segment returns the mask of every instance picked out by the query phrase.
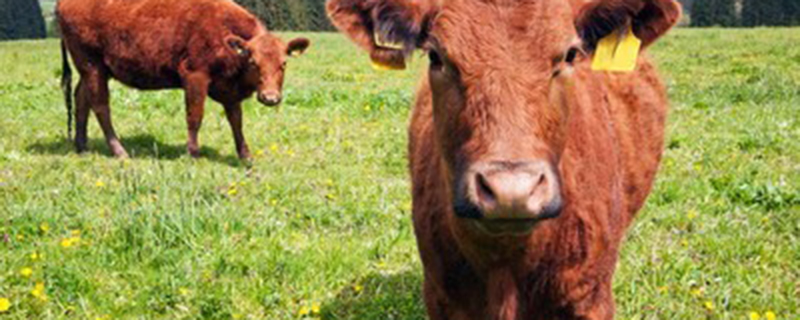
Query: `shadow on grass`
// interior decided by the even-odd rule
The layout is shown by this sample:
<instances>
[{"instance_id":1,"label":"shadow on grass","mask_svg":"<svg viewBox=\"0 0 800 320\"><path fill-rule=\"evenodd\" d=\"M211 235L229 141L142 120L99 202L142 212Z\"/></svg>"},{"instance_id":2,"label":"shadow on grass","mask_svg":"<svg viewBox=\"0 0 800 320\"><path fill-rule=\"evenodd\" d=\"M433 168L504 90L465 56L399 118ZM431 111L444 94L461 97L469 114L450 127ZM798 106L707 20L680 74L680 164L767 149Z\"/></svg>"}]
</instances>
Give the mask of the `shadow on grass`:
<instances>
[{"instance_id":1,"label":"shadow on grass","mask_svg":"<svg viewBox=\"0 0 800 320\"><path fill-rule=\"evenodd\" d=\"M421 292L422 276L414 271L405 271L395 274L382 274L374 272L362 279L354 282L353 286L346 288L339 292L337 296L323 305L321 314L323 319L329 320L338 319L373 319L377 320L398 319L407 320L426 319L425 310Z\"/></svg>"},{"instance_id":2,"label":"shadow on grass","mask_svg":"<svg viewBox=\"0 0 800 320\"><path fill-rule=\"evenodd\" d=\"M132 158L146 158L174 160L188 155L185 144L166 144L160 141L150 134L138 134L133 136L122 137L121 142ZM33 143L27 146L27 151L38 154L65 155L76 152L72 140L66 139L60 137L50 141ZM244 164L235 156L231 155L222 155L215 149L205 146L201 146L200 151L201 157L212 161L237 167ZM87 153L101 154L111 156L111 152L107 146L105 139L90 138L87 144Z\"/></svg>"}]
</instances>

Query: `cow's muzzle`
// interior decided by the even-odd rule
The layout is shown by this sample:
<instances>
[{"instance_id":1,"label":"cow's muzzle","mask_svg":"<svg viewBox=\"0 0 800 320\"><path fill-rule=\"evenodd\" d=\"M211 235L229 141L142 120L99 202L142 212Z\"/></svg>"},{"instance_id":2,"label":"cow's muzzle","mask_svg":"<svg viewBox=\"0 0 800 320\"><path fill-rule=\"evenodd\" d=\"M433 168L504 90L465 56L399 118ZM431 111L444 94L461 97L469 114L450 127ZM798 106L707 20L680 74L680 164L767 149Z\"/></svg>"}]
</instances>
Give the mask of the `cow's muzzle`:
<instances>
[{"instance_id":1,"label":"cow's muzzle","mask_svg":"<svg viewBox=\"0 0 800 320\"><path fill-rule=\"evenodd\" d=\"M558 175L553 165L546 161L497 161L472 164L467 172L461 185L467 190L456 196L454 211L458 217L471 219L478 228L491 234L528 234L539 221L558 216L563 205Z\"/></svg>"},{"instance_id":2,"label":"cow's muzzle","mask_svg":"<svg viewBox=\"0 0 800 320\"><path fill-rule=\"evenodd\" d=\"M275 92L269 91L271 92L262 92L258 93L257 98L259 102L267 106L276 106L281 103L282 97L280 92Z\"/></svg>"}]
</instances>

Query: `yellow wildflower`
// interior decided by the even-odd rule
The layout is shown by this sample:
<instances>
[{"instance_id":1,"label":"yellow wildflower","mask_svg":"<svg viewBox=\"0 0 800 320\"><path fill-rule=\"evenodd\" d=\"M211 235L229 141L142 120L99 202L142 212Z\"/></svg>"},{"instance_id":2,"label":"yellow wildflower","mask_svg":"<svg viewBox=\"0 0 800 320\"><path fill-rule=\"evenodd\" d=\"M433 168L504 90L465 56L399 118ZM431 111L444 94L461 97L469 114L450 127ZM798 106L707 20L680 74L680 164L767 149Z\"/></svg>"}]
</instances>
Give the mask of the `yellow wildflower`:
<instances>
[{"instance_id":1,"label":"yellow wildflower","mask_svg":"<svg viewBox=\"0 0 800 320\"><path fill-rule=\"evenodd\" d=\"M278 145L275 143L274 143L270 146L270 150L274 153L275 151L276 153L278 149Z\"/></svg>"},{"instance_id":2,"label":"yellow wildflower","mask_svg":"<svg viewBox=\"0 0 800 320\"><path fill-rule=\"evenodd\" d=\"M22 268L19 272L21 276L26 277L30 277L33 273L33 272L32 268L28 267L24 267L26 268Z\"/></svg>"},{"instance_id":3,"label":"yellow wildflower","mask_svg":"<svg viewBox=\"0 0 800 320\"><path fill-rule=\"evenodd\" d=\"M24 234L17 234L16 237L17 240L20 241L24 240L25 236L24 238Z\"/></svg>"},{"instance_id":4,"label":"yellow wildflower","mask_svg":"<svg viewBox=\"0 0 800 320\"><path fill-rule=\"evenodd\" d=\"M242 315L238 313L234 313L233 315L232 313L232 318L235 319L241 319L242 317Z\"/></svg>"},{"instance_id":5,"label":"yellow wildflower","mask_svg":"<svg viewBox=\"0 0 800 320\"><path fill-rule=\"evenodd\" d=\"M669 287L667 286L660 286L662 287L658 287L657 289L660 293L664 293L669 291Z\"/></svg>"},{"instance_id":6,"label":"yellow wildflower","mask_svg":"<svg viewBox=\"0 0 800 320\"><path fill-rule=\"evenodd\" d=\"M256 151L255 154L257 156L263 156L264 154L264 150L262 149L260 149Z\"/></svg>"},{"instance_id":7,"label":"yellow wildflower","mask_svg":"<svg viewBox=\"0 0 800 320\"><path fill-rule=\"evenodd\" d=\"M295 152L294 154L294 151L291 150L287 150L286 153L288 156L294 156Z\"/></svg>"},{"instance_id":8,"label":"yellow wildflower","mask_svg":"<svg viewBox=\"0 0 800 320\"><path fill-rule=\"evenodd\" d=\"M187 296L192 292L189 289L181 287L181 288L178 289L180 295L183 296Z\"/></svg>"},{"instance_id":9,"label":"yellow wildflower","mask_svg":"<svg viewBox=\"0 0 800 320\"><path fill-rule=\"evenodd\" d=\"M81 231L77 229L73 230L71 230L70 233L73 237L77 237L81 235Z\"/></svg>"},{"instance_id":10,"label":"yellow wildflower","mask_svg":"<svg viewBox=\"0 0 800 320\"><path fill-rule=\"evenodd\" d=\"M772 311L767 311L764 316L766 320L775 320L777 318L776 314Z\"/></svg>"},{"instance_id":11,"label":"yellow wildflower","mask_svg":"<svg viewBox=\"0 0 800 320\"><path fill-rule=\"evenodd\" d=\"M309 315L310 311L310 309L306 306L304 306L300 308L298 312L298 315L302 317Z\"/></svg>"},{"instance_id":12,"label":"yellow wildflower","mask_svg":"<svg viewBox=\"0 0 800 320\"><path fill-rule=\"evenodd\" d=\"M363 291L363 286L359 284L357 284L353 286L353 289L357 294Z\"/></svg>"},{"instance_id":13,"label":"yellow wildflower","mask_svg":"<svg viewBox=\"0 0 800 320\"><path fill-rule=\"evenodd\" d=\"M705 309L709 311L713 311L715 307L712 301L705 301L703 305Z\"/></svg>"},{"instance_id":14,"label":"yellow wildflower","mask_svg":"<svg viewBox=\"0 0 800 320\"><path fill-rule=\"evenodd\" d=\"M687 217L690 221L698 216L697 212L693 209L690 209L687 214Z\"/></svg>"},{"instance_id":15,"label":"yellow wildflower","mask_svg":"<svg viewBox=\"0 0 800 320\"><path fill-rule=\"evenodd\" d=\"M11 305L11 303L9 299L7 298L0 298L0 313L6 312L10 309Z\"/></svg>"},{"instance_id":16,"label":"yellow wildflower","mask_svg":"<svg viewBox=\"0 0 800 320\"><path fill-rule=\"evenodd\" d=\"M80 237L71 237L69 238L64 238L60 243L60 245L64 248L68 248L74 246L72 245L77 245L80 240Z\"/></svg>"},{"instance_id":17,"label":"yellow wildflower","mask_svg":"<svg viewBox=\"0 0 800 320\"><path fill-rule=\"evenodd\" d=\"M230 188L229 188L227 192L228 196L235 196L238 192L238 190L234 187Z\"/></svg>"},{"instance_id":18,"label":"yellow wildflower","mask_svg":"<svg viewBox=\"0 0 800 320\"><path fill-rule=\"evenodd\" d=\"M760 316L758 312L752 311L751 313L750 311L749 318L751 320L760 320L761 317Z\"/></svg>"},{"instance_id":19,"label":"yellow wildflower","mask_svg":"<svg viewBox=\"0 0 800 320\"><path fill-rule=\"evenodd\" d=\"M319 314L321 310L321 308L319 304L315 302L315 303L312 304L311 309L312 314Z\"/></svg>"},{"instance_id":20,"label":"yellow wildflower","mask_svg":"<svg viewBox=\"0 0 800 320\"><path fill-rule=\"evenodd\" d=\"M50 231L50 226L46 223L41 223L40 226L40 230L44 233L46 234L47 233Z\"/></svg>"},{"instance_id":21,"label":"yellow wildflower","mask_svg":"<svg viewBox=\"0 0 800 320\"><path fill-rule=\"evenodd\" d=\"M104 181L98 180L95 182L95 186L99 188L104 187L105 185Z\"/></svg>"},{"instance_id":22,"label":"yellow wildflower","mask_svg":"<svg viewBox=\"0 0 800 320\"><path fill-rule=\"evenodd\" d=\"M272 199L270 202L270 203L272 206L276 206L278 202L276 199Z\"/></svg>"},{"instance_id":23,"label":"yellow wildflower","mask_svg":"<svg viewBox=\"0 0 800 320\"><path fill-rule=\"evenodd\" d=\"M691 295L694 296L702 296L703 294L703 289L701 288L692 288L690 291Z\"/></svg>"},{"instance_id":24,"label":"yellow wildflower","mask_svg":"<svg viewBox=\"0 0 800 320\"><path fill-rule=\"evenodd\" d=\"M33 290L31 291L31 295L32 295L42 301L47 301L47 296L46 298L44 283L42 282L37 282Z\"/></svg>"},{"instance_id":25,"label":"yellow wildflower","mask_svg":"<svg viewBox=\"0 0 800 320\"><path fill-rule=\"evenodd\" d=\"M685 247L688 246L688 241L686 240L682 240L681 243L681 245Z\"/></svg>"},{"instance_id":26,"label":"yellow wildflower","mask_svg":"<svg viewBox=\"0 0 800 320\"><path fill-rule=\"evenodd\" d=\"M29 256L32 261L36 261L41 259L42 257L42 255L41 254L37 252L34 252L29 255L31 256Z\"/></svg>"}]
</instances>

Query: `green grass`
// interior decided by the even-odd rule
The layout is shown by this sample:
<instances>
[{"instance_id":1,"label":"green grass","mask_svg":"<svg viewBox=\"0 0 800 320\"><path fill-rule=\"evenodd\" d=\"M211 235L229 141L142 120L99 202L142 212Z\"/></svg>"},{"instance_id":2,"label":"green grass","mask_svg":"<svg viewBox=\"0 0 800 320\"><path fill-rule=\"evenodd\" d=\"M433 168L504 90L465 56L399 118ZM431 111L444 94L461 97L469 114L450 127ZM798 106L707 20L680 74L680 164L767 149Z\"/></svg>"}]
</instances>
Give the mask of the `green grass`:
<instances>
[{"instance_id":1,"label":"green grass","mask_svg":"<svg viewBox=\"0 0 800 320\"><path fill-rule=\"evenodd\" d=\"M245 134L257 158L250 169L236 161L231 134L219 104L209 104L201 133L202 159L192 160L185 153L186 128L181 91L140 92L112 85L112 110L115 126L132 158L124 162L111 158L94 117L90 122L90 152L77 156L66 138L65 110L58 84L60 61L57 40L0 43L0 200L0 298L10 299L12 306L0 319L189 318L296 319L307 308L311 316L327 319L424 319L420 293L421 271L410 221L410 198L405 153L407 119L417 79L426 62L418 58L407 72L371 71L367 57L337 34L304 34L314 41L307 55L290 61L283 106L272 110L249 100L245 105ZM665 157L652 195L630 231L619 262L614 287L620 319L744 319L752 312L774 311L780 319L800 318L800 46L800 29L682 30L674 32L651 50L668 85L672 104ZM33 295L36 282L43 282L45 301ZM28 278L19 273L27 266L34 272Z\"/></svg>"}]
</instances>

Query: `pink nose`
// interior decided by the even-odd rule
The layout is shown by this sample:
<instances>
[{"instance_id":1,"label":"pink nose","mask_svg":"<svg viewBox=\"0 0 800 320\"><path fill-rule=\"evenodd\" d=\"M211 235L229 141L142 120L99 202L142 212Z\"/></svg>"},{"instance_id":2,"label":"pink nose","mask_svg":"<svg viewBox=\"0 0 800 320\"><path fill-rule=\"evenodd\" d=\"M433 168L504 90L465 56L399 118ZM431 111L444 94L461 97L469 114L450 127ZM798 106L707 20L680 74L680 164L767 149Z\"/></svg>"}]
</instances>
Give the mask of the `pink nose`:
<instances>
[{"instance_id":1,"label":"pink nose","mask_svg":"<svg viewBox=\"0 0 800 320\"><path fill-rule=\"evenodd\" d=\"M469 173L468 191L470 200L480 212L483 219L488 220L537 220L557 216L562 206L558 177L552 165L545 161L537 161L533 162L501 162L479 163L474 165Z\"/></svg>"}]
</instances>

